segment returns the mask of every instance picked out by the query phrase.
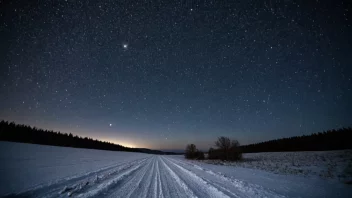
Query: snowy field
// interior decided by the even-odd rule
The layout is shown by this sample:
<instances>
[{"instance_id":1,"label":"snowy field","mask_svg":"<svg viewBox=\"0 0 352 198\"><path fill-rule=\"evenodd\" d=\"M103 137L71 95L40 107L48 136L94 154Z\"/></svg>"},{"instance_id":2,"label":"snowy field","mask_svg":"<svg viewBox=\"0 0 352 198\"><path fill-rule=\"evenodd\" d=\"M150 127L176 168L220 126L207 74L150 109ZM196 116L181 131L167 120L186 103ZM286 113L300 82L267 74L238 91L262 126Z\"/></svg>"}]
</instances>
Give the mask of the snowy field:
<instances>
[{"instance_id":1,"label":"snowy field","mask_svg":"<svg viewBox=\"0 0 352 198\"><path fill-rule=\"evenodd\" d=\"M212 164L216 164L254 169L258 169L278 174L291 175L297 175L305 177L318 177L322 179L327 179L338 180L342 182L352 181L352 150L342 150L338 151L316 151L294 152L249 153L243 154L244 160L240 162L224 162L216 160L206 160L205 162Z\"/></svg>"},{"instance_id":2,"label":"snowy field","mask_svg":"<svg viewBox=\"0 0 352 198\"><path fill-rule=\"evenodd\" d=\"M0 142L0 157L1 161L0 170L0 196L9 195L9 197L122 197L234 197L349 197L352 193L352 187L335 180L326 180L319 178L308 178L298 175L281 175L261 170L230 166L217 165L194 161L185 160L182 156L163 156L134 153L104 151L46 146L17 143Z\"/></svg>"}]
</instances>

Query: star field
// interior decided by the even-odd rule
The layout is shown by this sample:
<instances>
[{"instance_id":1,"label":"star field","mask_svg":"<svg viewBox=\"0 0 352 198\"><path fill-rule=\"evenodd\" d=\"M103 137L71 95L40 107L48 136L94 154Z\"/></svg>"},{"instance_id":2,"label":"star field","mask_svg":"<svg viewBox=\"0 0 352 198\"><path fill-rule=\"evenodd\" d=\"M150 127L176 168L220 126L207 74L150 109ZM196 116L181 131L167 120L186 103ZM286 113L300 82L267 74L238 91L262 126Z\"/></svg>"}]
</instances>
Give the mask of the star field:
<instances>
[{"instance_id":1,"label":"star field","mask_svg":"<svg viewBox=\"0 0 352 198\"><path fill-rule=\"evenodd\" d=\"M282 137L306 134L334 128L351 126L352 111L352 48L351 3L347 1L261 1L257 0L229 2L191 0L177 1L46 1L25 2L17 1L0 1L0 63L0 119L97 138L131 146L161 149L182 149L188 143L194 142L201 148L208 148L219 135L234 137L244 144Z\"/></svg>"}]
</instances>

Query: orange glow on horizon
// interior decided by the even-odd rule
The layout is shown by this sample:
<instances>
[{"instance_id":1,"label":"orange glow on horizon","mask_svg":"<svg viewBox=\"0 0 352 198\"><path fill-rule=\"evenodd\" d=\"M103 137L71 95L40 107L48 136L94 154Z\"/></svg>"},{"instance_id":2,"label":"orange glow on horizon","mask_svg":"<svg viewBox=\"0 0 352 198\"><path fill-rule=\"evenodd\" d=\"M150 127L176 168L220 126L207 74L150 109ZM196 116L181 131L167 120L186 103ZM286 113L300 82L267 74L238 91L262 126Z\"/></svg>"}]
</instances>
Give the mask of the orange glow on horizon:
<instances>
[{"instance_id":1,"label":"orange glow on horizon","mask_svg":"<svg viewBox=\"0 0 352 198\"><path fill-rule=\"evenodd\" d=\"M128 142L129 141L118 140L118 141L106 138L103 138L100 140L109 142L111 143L120 145L125 147L134 148L140 148L136 145Z\"/></svg>"},{"instance_id":2,"label":"orange glow on horizon","mask_svg":"<svg viewBox=\"0 0 352 198\"><path fill-rule=\"evenodd\" d=\"M128 143L123 143L119 142L121 143L116 143L114 144L118 144L125 147L134 148L138 148L136 146Z\"/></svg>"}]
</instances>

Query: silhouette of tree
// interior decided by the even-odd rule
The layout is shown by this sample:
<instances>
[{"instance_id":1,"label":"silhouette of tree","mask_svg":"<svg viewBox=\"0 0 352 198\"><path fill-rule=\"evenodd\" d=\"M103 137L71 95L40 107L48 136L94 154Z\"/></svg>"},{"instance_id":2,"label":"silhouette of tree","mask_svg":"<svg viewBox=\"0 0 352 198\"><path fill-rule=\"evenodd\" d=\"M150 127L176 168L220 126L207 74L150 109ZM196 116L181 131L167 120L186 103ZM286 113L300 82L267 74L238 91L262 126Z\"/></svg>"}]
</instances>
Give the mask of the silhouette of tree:
<instances>
[{"instance_id":1,"label":"silhouette of tree","mask_svg":"<svg viewBox=\"0 0 352 198\"><path fill-rule=\"evenodd\" d=\"M258 143L242 146L241 147L244 153L259 152L271 152L294 151L314 151L335 150L352 149L352 145L349 141L349 137L351 137L352 133L352 128L342 128L335 130L335 129L324 132L320 132L309 135L297 136L286 138L279 139Z\"/></svg>"},{"instance_id":2,"label":"silhouette of tree","mask_svg":"<svg viewBox=\"0 0 352 198\"><path fill-rule=\"evenodd\" d=\"M196 146L194 144L190 144L186 146L185 157L188 159L194 159L197 151Z\"/></svg>"},{"instance_id":3,"label":"silhouette of tree","mask_svg":"<svg viewBox=\"0 0 352 198\"><path fill-rule=\"evenodd\" d=\"M226 137L219 137L215 143L215 146L219 149L212 149L212 147L209 151L208 156L209 159L215 159L228 160L233 161L238 160L242 158L242 154L239 146L240 146L239 142L236 140L232 140L231 142L230 138Z\"/></svg>"},{"instance_id":4,"label":"silhouette of tree","mask_svg":"<svg viewBox=\"0 0 352 198\"><path fill-rule=\"evenodd\" d=\"M101 141L92 139L87 137L80 137L71 133L67 134L67 133L56 132L47 130L40 129L24 125L15 124L14 122L10 122L2 120L0 123L0 141L7 141L37 144L59 146L95 149L117 151L141 152L145 153L162 154L175 154L171 152L165 152L154 150L146 149L130 148L108 142Z\"/></svg>"},{"instance_id":5,"label":"silhouette of tree","mask_svg":"<svg viewBox=\"0 0 352 198\"><path fill-rule=\"evenodd\" d=\"M197 149L195 145L194 144L190 144L186 146L185 157L188 159L194 159L203 160L204 158L204 153L198 150Z\"/></svg>"},{"instance_id":6,"label":"silhouette of tree","mask_svg":"<svg viewBox=\"0 0 352 198\"><path fill-rule=\"evenodd\" d=\"M217 148L220 149L221 149L225 151L229 150L231 146L231 140L227 137L219 137L217 141L215 142L215 146L219 147Z\"/></svg>"}]
</instances>

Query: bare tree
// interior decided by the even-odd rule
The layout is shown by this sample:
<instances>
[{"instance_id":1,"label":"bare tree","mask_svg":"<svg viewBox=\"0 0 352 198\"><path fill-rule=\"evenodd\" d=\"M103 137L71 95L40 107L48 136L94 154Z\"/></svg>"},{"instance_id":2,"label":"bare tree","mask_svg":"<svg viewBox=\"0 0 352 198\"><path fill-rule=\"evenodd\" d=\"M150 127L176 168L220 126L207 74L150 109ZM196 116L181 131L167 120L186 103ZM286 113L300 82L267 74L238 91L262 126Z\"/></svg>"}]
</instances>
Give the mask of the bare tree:
<instances>
[{"instance_id":1,"label":"bare tree","mask_svg":"<svg viewBox=\"0 0 352 198\"><path fill-rule=\"evenodd\" d=\"M231 144L231 148L235 147L239 147L240 145L239 141L234 139L235 140L232 140Z\"/></svg>"},{"instance_id":2,"label":"bare tree","mask_svg":"<svg viewBox=\"0 0 352 198\"><path fill-rule=\"evenodd\" d=\"M230 149L231 145L231 140L227 137L225 137L221 136L223 137L219 137L217 141L215 142L215 146L219 148L219 149L228 150Z\"/></svg>"},{"instance_id":3,"label":"bare tree","mask_svg":"<svg viewBox=\"0 0 352 198\"><path fill-rule=\"evenodd\" d=\"M233 139L231 143L231 147L229 151L229 158L227 159L232 160L238 160L242 159L242 152L240 146L240 144L238 140Z\"/></svg>"},{"instance_id":4,"label":"bare tree","mask_svg":"<svg viewBox=\"0 0 352 198\"><path fill-rule=\"evenodd\" d=\"M186 146L185 157L188 159L193 159L202 160L206 157L204 157L204 153L203 152L198 150L194 144L190 144Z\"/></svg>"},{"instance_id":5,"label":"bare tree","mask_svg":"<svg viewBox=\"0 0 352 198\"><path fill-rule=\"evenodd\" d=\"M231 142L230 138L221 136L223 137L219 137L217 141L215 142L215 146L219 148L217 150L212 152L212 156L211 157L215 158L219 158L223 160L237 160L242 158L242 155L240 149L240 145L238 141L236 140L232 140Z\"/></svg>"},{"instance_id":6,"label":"bare tree","mask_svg":"<svg viewBox=\"0 0 352 198\"><path fill-rule=\"evenodd\" d=\"M229 153L229 150L231 146L231 140L227 137L221 136L221 138L220 136L216 142L215 141L215 146L219 148L218 149L222 152L218 153L221 155L219 157L224 160L227 160L229 156L228 157Z\"/></svg>"},{"instance_id":7,"label":"bare tree","mask_svg":"<svg viewBox=\"0 0 352 198\"><path fill-rule=\"evenodd\" d=\"M185 157L189 159L191 159L195 157L197 150L195 145L194 144L190 144L186 146Z\"/></svg>"}]
</instances>

